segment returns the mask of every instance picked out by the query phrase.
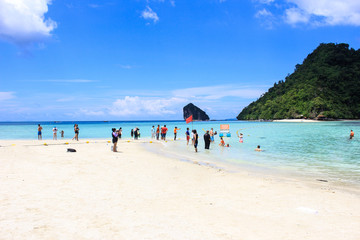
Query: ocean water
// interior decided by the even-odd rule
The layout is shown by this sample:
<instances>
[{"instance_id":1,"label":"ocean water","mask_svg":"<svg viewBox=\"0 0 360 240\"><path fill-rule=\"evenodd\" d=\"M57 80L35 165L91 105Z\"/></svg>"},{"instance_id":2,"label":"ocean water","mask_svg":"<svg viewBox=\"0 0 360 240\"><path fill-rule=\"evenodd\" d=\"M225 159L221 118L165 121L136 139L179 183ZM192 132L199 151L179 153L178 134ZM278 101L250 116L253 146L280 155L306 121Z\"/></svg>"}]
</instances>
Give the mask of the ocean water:
<instances>
[{"instance_id":1,"label":"ocean water","mask_svg":"<svg viewBox=\"0 0 360 240\"><path fill-rule=\"evenodd\" d=\"M151 138L150 126L167 125L168 129L167 143L163 142L165 148L172 152L177 152L180 158L185 158L208 160L214 163L228 163L240 166L253 166L268 169L274 169L302 174L316 178L360 185L360 121L346 121L303 123L265 122L225 121L196 122L187 124L183 121L158 121L120 122L111 121L107 122L78 122L80 130L79 138L111 138L111 129L122 127L124 139L130 138L130 130L136 127L140 128L141 138L146 140ZM37 139L37 122L14 122L8 123L2 122L0 126L0 139ZM225 142L230 144L229 148L218 147L219 136L215 136L215 143L211 144L210 150L204 150L203 132L211 128L220 133L220 124L230 124L231 137L224 137ZM43 127L43 139L52 139L52 129L55 125L60 131L64 130L66 139L71 139L74 135L73 128L74 122L39 122ZM199 136L199 152L195 154L192 146L186 146L185 133L187 127L198 130ZM182 129L178 132L178 141L170 141L173 137L173 130L175 126ZM240 144L236 132L243 133L244 142ZM356 138L349 140L350 130L354 130ZM263 152L254 152L256 145L260 145ZM148 143L147 147L152 148Z\"/></svg>"}]
</instances>

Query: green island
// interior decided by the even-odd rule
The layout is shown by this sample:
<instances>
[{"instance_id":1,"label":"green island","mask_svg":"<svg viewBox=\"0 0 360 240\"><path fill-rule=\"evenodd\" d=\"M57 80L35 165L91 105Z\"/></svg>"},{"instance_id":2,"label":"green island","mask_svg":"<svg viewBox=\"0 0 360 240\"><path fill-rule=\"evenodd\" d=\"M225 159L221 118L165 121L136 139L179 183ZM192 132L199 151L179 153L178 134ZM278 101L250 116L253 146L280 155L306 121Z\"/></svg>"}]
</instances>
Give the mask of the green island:
<instances>
[{"instance_id":1,"label":"green island","mask_svg":"<svg viewBox=\"0 0 360 240\"><path fill-rule=\"evenodd\" d=\"M245 107L237 117L238 120L253 120L264 119L268 120L279 119L296 119L300 118L319 119L360 119L360 50L355 50L347 44L322 43L310 54L306 58L302 64L297 64L293 73L277 83L272 87L257 100Z\"/></svg>"}]
</instances>

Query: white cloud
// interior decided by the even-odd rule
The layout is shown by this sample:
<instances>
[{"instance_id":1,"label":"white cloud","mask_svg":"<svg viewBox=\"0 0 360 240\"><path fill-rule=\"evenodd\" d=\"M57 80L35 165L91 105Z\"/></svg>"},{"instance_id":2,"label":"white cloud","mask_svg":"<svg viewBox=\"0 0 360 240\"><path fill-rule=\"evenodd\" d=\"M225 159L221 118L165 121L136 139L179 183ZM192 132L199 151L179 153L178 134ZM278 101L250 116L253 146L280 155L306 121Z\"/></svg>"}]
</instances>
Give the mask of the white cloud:
<instances>
[{"instance_id":1,"label":"white cloud","mask_svg":"<svg viewBox=\"0 0 360 240\"><path fill-rule=\"evenodd\" d=\"M217 86L212 86L192 88L174 90L173 92L174 96L179 97L191 98L195 98L203 100L211 100L220 99L226 97L233 97L249 99L258 97L265 92L265 88L263 89L258 87L256 88L243 86L245 87L230 85L221 85Z\"/></svg>"},{"instance_id":2,"label":"white cloud","mask_svg":"<svg viewBox=\"0 0 360 240\"><path fill-rule=\"evenodd\" d=\"M159 18L156 12L154 12L148 5L147 8L142 12L141 17L145 19L146 20L151 20L155 23L160 20L159 19Z\"/></svg>"},{"instance_id":3,"label":"white cloud","mask_svg":"<svg viewBox=\"0 0 360 240\"><path fill-rule=\"evenodd\" d=\"M274 17L272 21L283 18L286 23L294 26L300 24L306 24L314 26L332 26L341 25L360 26L360 0L282 0L257 0L256 2L261 4L257 7L265 5L272 10L266 12L262 10L258 11L255 16L257 17L269 15L268 13L272 13Z\"/></svg>"},{"instance_id":4,"label":"white cloud","mask_svg":"<svg viewBox=\"0 0 360 240\"><path fill-rule=\"evenodd\" d=\"M51 36L51 33L57 26L55 22L49 18L46 19L44 15L48 12L48 5L51 4L51 0L0 0L0 38L18 44L28 44L32 42L40 41Z\"/></svg>"},{"instance_id":5,"label":"white cloud","mask_svg":"<svg viewBox=\"0 0 360 240\"><path fill-rule=\"evenodd\" d=\"M310 15L316 18L322 18L320 19L315 19L313 23L317 23L325 25L349 25L360 26L360 0L319 0L315 1L311 0L289 0L289 2L295 4L298 11L297 13L303 13L297 16L300 23L305 22L305 15ZM290 17L294 17L291 14ZM296 20L296 17L292 20Z\"/></svg>"},{"instance_id":6,"label":"white cloud","mask_svg":"<svg viewBox=\"0 0 360 240\"><path fill-rule=\"evenodd\" d=\"M15 98L14 93L15 92L0 92L0 101L3 101Z\"/></svg>"},{"instance_id":7,"label":"white cloud","mask_svg":"<svg viewBox=\"0 0 360 240\"><path fill-rule=\"evenodd\" d=\"M167 98L148 98L136 96L130 97L132 96L127 96L122 99L117 99L113 104L110 110L110 114L116 116L129 116L164 115L164 114L168 115L172 115L178 113L178 107L182 108L182 104L183 104L187 101L186 99L173 97Z\"/></svg>"},{"instance_id":8,"label":"white cloud","mask_svg":"<svg viewBox=\"0 0 360 240\"><path fill-rule=\"evenodd\" d=\"M308 23L310 19L310 15L307 13L298 8L290 8L285 11L285 20L288 24L293 25L295 25L299 23Z\"/></svg>"},{"instance_id":9,"label":"white cloud","mask_svg":"<svg viewBox=\"0 0 360 240\"><path fill-rule=\"evenodd\" d=\"M264 17L273 16L273 14L269 11L265 9L261 9L263 10L259 10L256 14L255 17L260 18L260 17Z\"/></svg>"},{"instance_id":10,"label":"white cloud","mask_svg":"<svg viewBox=\"0 0 360 240\"><path fill-rule=\"evenodd\" d=\"M103 116L104 114L104 112L102 111L97 111L84 109L80 109L80 112L85 115L90 116Z\"/></svg>"}]
</instances>

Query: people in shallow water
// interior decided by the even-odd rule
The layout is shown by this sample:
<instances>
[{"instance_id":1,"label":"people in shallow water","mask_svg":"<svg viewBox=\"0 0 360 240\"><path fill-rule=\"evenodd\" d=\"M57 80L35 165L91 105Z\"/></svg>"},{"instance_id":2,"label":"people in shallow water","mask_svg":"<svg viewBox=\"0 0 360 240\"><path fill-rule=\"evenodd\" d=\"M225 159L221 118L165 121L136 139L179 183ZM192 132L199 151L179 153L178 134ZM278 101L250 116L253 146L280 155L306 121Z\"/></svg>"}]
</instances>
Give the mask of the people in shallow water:
<instances>
[{"instance_id":1,"label":"people in shallow water","mask_svg":"<svg viewBox=\"0 0 360 240\"><path fill-rule=\"evenodd\" d=\"M38 125L38 140L42 140L42 129L43 129L39 123Z\"/></svg>"},{"instance_id":2,"label":"people in shallow water","mask_svg":"<svg viewBox=\"0 0 360 240\"><path fill-rule=\"evenodd\" d=\"M220 142L219 146L225 147L225 143L222 136L221 138L220 136Z\"/></svg>"},{"instance_id":3,"label":"people in shallow water","mask_svg":"<svg viewBox=\"0 0 360 240\"><path fill-rule=\"evenodd\" d=\"M243 135L241 132L240 135L237 133L238 139L239 137L239 142L242 143L243 143Z\"/></svg>"},{"instance_id":4,"label":"people in shallow water","mask_svg":"<svg viewBox=\"0 0 360 240\"><path fill-rule=\"evenodd\" d=\"M351 130L350 134L350 138L351 140L354 136L354 134L353 130Z\"/></svg>"},{"instance_id":5,"label":"people in shallow water","mask_svg":"<svg viewBox=\"0 0 360 240\"><path fill-rule=\"evenodd\" d=\"M255 150L256 151L258 151L259 152L263 150L261 149L260 146L259 144Z\"/></svg>"}]
</instances>

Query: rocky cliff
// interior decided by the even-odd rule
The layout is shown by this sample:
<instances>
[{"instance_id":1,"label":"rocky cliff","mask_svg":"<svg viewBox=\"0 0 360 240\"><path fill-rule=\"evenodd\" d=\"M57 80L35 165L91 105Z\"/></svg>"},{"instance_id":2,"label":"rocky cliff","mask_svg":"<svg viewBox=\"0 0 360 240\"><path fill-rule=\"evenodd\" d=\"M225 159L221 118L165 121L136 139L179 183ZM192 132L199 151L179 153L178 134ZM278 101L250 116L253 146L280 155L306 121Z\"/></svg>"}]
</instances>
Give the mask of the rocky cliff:
<instances>
[{"instance_id":1,"label":"rocky cliff","mask_svg":"<svg viewBox=\"0 0 360 240\"><path fill-rule=\"evenodd\" d=\"M193 115L193 120L198 121L206 121L210 120L209 116L202 110L193 104L191 103L190 103L184 107L183 110L183 115L184 119L188 118L189 116Z\"/></svg>"}]
</instances>

